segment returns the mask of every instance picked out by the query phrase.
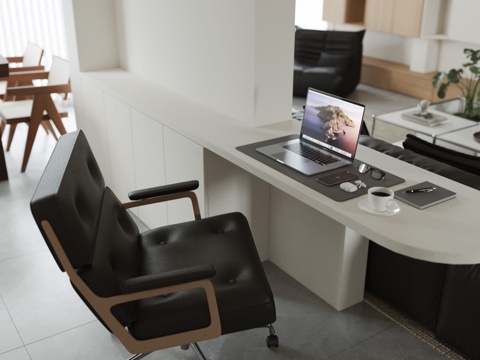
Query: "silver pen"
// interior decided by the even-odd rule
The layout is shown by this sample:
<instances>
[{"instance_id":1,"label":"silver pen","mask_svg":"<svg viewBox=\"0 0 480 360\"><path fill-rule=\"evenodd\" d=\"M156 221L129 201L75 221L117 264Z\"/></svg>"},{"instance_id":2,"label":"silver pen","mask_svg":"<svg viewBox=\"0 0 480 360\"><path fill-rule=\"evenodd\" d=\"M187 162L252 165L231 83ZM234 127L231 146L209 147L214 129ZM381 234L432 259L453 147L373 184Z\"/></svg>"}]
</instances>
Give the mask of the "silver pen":
<instances>
[{"instance_id":1,"label":"silver pen","mask_svg":"<svg viewBox=\"0 0 480 360\"><path fill-rule=\"evenodd\" d=\"M437 188L433 187L424 187L426 188L422 188L412 189L404 191L406 193L410 193L427 192L431 192L435 190Z\"/></svg>"}]
</instances>

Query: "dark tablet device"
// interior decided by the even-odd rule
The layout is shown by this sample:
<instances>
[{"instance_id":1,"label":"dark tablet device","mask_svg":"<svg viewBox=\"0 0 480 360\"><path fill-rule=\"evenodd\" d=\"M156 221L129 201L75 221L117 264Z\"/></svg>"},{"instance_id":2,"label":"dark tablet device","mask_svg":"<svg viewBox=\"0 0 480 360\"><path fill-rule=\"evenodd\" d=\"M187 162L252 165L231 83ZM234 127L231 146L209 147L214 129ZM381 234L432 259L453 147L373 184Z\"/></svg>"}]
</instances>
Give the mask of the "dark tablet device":
<instances>
[{"instance_id":1,"label":"dark tablet device","mask_svg":"<svg viewBox=\"0 0 480 360\"><path fill-rule=\"evenodd\" d=\"M357 176L348 171L343 171L327 175L315 179L317 181L327 186L331 186L352 180L357 179Z\"/></svg>"}]
</instances>

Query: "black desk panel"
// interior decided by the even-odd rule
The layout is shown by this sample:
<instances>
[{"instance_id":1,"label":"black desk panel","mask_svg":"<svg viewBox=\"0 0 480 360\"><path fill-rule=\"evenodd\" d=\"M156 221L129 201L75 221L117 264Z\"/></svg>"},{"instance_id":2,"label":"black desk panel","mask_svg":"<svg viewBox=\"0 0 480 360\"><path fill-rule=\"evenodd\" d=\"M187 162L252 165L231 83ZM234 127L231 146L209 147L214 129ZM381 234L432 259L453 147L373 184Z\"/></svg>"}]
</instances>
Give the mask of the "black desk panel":
<instances>
[{"instance_id":1,"label":"black desk panel","mask_svg":"<svg viewBox=\"0 0 480 360\"><path fill-rule=\"evenodd\" d=\"M388 187L396 185L405 181L404 179L386 172L385 180L376 180L371 177L370 173L364 174L359 173L357 169L358 165L364 162L368 164L368 159L356 159L352 165L333 170L320 174L309 176L304 175L256 151L256 148L263 146L272 144L297 138L298 135L287 136L260 142L237 147L237 150L267 165L283 174L288 176L332 199L339 202L349 200L360 196L366 194L369 187L379 186ZM363 182L367 185L367 188L361 188L351 194L340 189L340 185L328 186L321 184L315 180L320 176L331 174L347 170L356 175ZM354 183L355 179L350 182Z\"/></svg>"}]
</instances>

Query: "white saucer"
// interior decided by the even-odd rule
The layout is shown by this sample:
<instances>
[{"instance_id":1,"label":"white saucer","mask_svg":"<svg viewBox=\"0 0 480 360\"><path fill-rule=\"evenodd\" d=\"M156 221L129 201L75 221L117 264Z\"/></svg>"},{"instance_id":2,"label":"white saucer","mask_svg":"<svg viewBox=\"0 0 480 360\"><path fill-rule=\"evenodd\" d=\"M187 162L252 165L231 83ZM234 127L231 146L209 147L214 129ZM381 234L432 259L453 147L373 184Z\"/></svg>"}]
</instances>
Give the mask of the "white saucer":
<instances>
[{"instance_id":1,"label":"white saucer","mask_svg":"<svg viewBox=\"0 0 480 360\"><path fill-rule=\"evenodd\" d=\"M400 207L396 201L395 205L391 208L384 212L378 212L374 210L370 207L370 204L367 197L367 199L363 199L358 202L358 205L360 209L368 213L376 215L387 216L391 216L396 214L400 212Z\"/></svg>"}]
</instances>

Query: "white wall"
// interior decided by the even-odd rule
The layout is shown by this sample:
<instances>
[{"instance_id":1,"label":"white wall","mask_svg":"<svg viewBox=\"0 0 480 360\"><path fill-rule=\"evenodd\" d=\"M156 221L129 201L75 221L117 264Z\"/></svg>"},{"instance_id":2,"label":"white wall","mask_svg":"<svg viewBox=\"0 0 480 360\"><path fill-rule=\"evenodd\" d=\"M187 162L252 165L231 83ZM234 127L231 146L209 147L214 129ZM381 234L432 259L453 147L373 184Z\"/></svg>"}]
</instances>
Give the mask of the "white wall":
<instances>
[{"instance_id":1,"label":"white wall","mask_svg":"<svg viewBox=\"0 0 480 360\"><path fill-rule=\"evenodd\" d=\"M367 31L364 37L363 46L364 44L364 55L385 60L403 64L409 64L411 56L412 44L412 38L371 31Z\"/></svg>"},{"instance_id":2,"label":"white wall","mask_svg":"<svg viewBox=\"0 0 480 360\"><path fill-rule=\"evenodd\" d=\"M135 74L207 105L216 106L220 112L232 112L242 118L253 118L254 58L254 16L254 1L224 1L220 0L202 1L193 0L171 1L147 0L123 0L117 2L120 55L120 66Z\"/></svg>"},{"instance_id":3,"label":"white wall","mask_svg":"<svg viewBox=\"0 0 480 360\"><path fill-rule=\"evenodd\" d=\"M254 114L253 123L259 125L276 123L291 118L294 52L294 0L257 0L255 9L255 36L254 79ZM272 16L272 9L275 9L275 16ZM277 14L284 14L278 17Z\"/></svg>"},{"instance_id":4,"label":"white wall","mask_svg":"<svg viewBox=\"0 0 480 360\"><path fill-rule=\"evenodd\" d=\"M322 20L323 12L323 0L295 0L295 25L307 29L324 30L328 27L328 23Z\"/></svg>"},{"instance_id":5,"label":"white wall","mask_svg":"<svg viewBox=\"0 0 480 360\"><path fill-rule=\"evenodd\" d=\"M141 77L149 80L243 122L258 124L277 122L281 118L288 119L291 103L291 98L293 55L293 28L294 0L277 1L271 0L237 0L233 1L215 0L184 0L180 1L160 0L116 0L120 66ZM269 110L273 119L265 119L263 115L270 98L277 98L277 107ZM261 94L274 91L265 98ZM291 25L292 33L284 32ZM261 10L268 6L268 13ZM267 32L268 42L264 39ZM275 14L272 18L272 8Z\"/></svg>"},{"instance_id":6,"label":"white wall","mask_svg":"<svg viewBox=\"0 0 480 360\"><path fill-rule=\"evenodd\" d=\"M73 51L74 55L78 57L78 66L80 71L85 71L98 70L118 67L119 63L118 58L118 50L116 29L115 8L115 0L63 0L68 13L65 13L67 36L67 42L74 36L74 43L77 48ZM72 55L70 44L69 46L69 54ZM68 32L71 30L76 32L73 34ZM77 59L75 59L73 63L77 63Z\"/></svg>"},{"instance_id":7,"label":"white wall","mask_svg":"<svg viewBox=\"0 0 480 360\"><path fill-rule=\"evenodd\" d=\"M478 18L480 13L480 2L477 0L448 0L446 6L448 16L446 17L444 26L446 34L449 39L469 43L480 44L480 40L479 36L480 32L480 22Z\"/></svg>"}]
</instances>

